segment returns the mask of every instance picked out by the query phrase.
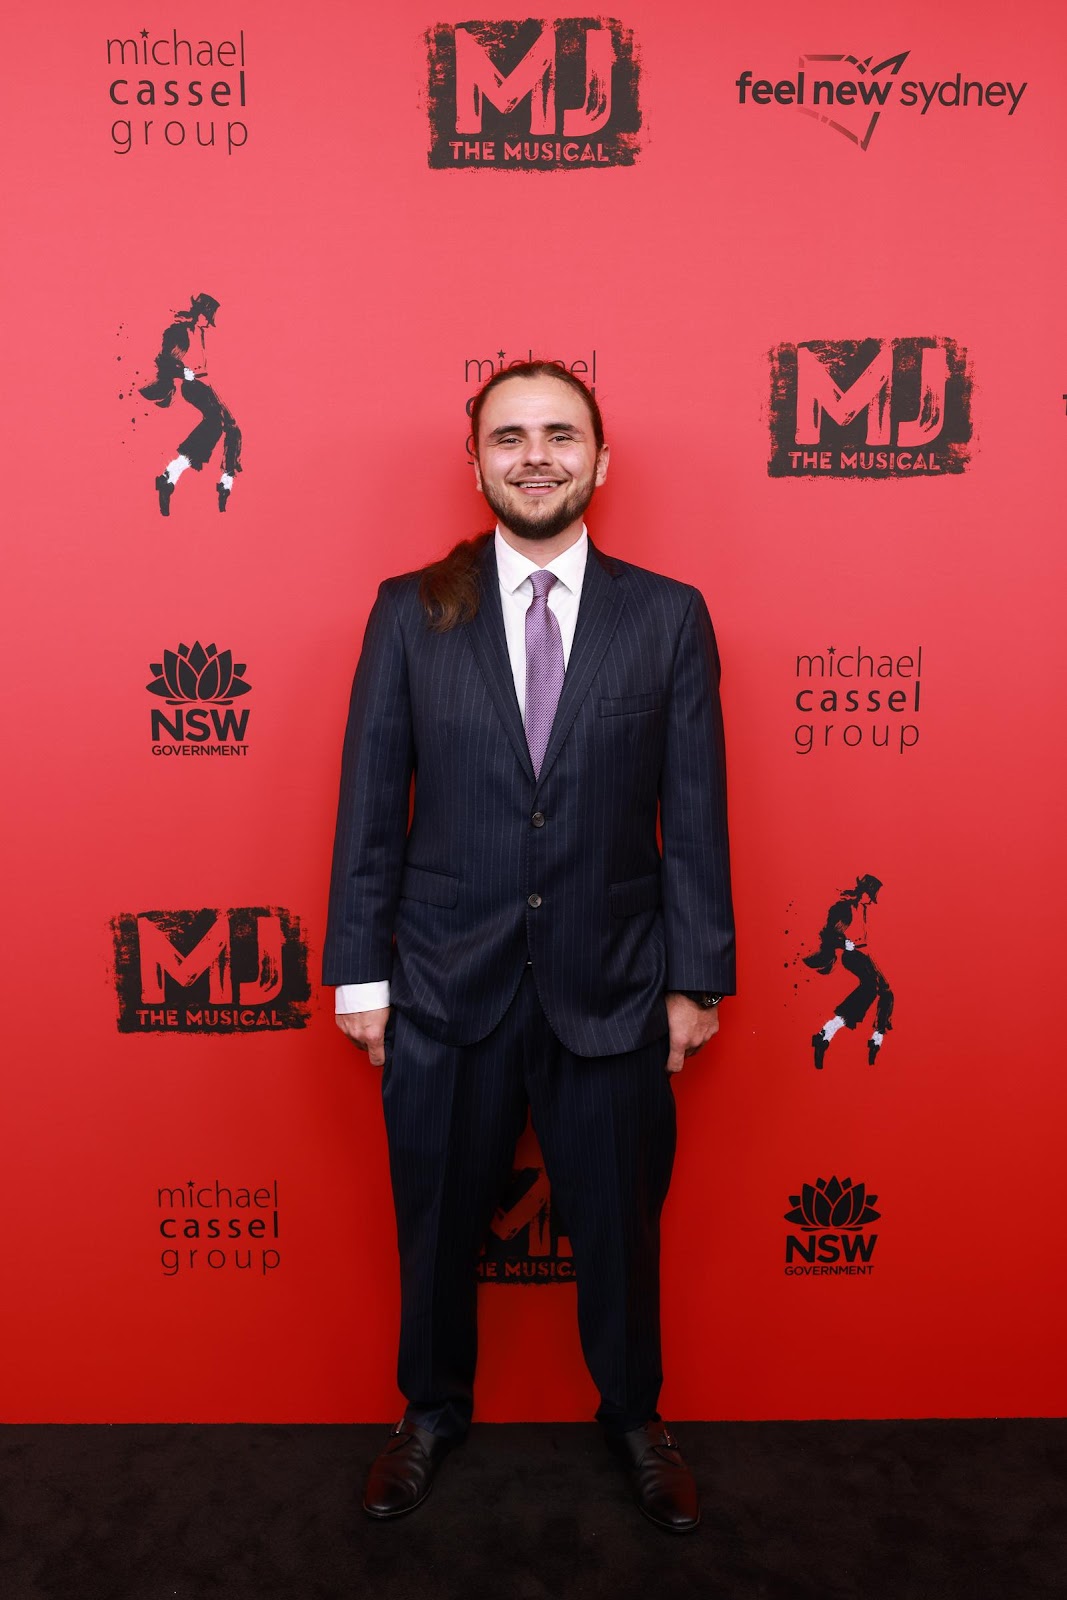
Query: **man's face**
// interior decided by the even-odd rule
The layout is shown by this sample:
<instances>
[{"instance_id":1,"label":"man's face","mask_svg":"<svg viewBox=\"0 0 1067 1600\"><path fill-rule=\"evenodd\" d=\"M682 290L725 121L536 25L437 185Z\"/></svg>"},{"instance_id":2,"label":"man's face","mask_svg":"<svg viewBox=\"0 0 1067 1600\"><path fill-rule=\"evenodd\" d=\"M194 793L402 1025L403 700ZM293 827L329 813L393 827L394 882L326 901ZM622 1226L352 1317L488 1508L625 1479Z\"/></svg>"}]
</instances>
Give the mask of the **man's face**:
<instances>
[{"instance_id":1,"label":"man's face","mask_svg":"<svg viewBox=\"0 0 1067 1600\"><path fill-rule=\"evenodd\" d=\"M475 460L476 483L503 527L522 538L548 541L582 519L596 487L606 479L609 448L597 449L590 412L580 393L552 377L517 378L501 383L487 395L482 411Z\"/></svg>"}]
</instances>

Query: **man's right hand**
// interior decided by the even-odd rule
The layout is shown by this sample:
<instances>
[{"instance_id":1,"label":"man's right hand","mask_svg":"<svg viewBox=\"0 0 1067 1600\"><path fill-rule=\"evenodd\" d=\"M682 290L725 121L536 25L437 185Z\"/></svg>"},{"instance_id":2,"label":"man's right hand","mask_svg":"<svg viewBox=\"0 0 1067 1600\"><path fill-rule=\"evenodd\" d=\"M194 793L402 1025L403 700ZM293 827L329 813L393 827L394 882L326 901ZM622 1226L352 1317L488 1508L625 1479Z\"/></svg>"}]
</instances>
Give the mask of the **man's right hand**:
<instances>
[{"instance_id":1,"label":"man's right hand","mask_svg":"<svg viewBox=\"0 0 1067 1600\"><path fill-rule=\"evenodd\" d=\"M385 1061L384 1035L391 1008L385 1007L362 1012L340 1013L335 1015L336 1024L359 1048L368 1051L371 1065L383 1066Z\"/></svg>"}]
</instances>

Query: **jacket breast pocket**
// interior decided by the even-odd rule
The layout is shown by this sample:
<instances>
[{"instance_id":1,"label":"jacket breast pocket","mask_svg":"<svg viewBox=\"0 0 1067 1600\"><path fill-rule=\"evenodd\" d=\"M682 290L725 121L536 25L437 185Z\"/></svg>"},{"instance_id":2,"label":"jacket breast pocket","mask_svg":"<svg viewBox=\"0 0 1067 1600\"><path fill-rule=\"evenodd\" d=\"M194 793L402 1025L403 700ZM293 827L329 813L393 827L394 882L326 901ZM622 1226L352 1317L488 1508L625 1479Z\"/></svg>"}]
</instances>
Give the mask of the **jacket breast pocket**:
<instances>
[{"instance_id":1,"label":"jacket breast pocket","mask_svg":"<svg viewBox=\"0 0 1067 1600\"><path fill-rule=\"evenodd\" d=\"M599 714L603 717L609 717L659 711L663 704L663 695L657 691L654 691L619 697L602 697L599 702Z\"/></svg>"},{"instance_id":2,"label":"jacket breast pocket","mask_svg":"<svg viewBox=\"0 0 1067 1600\"><path fill-rule=\"evenodd\" d=\"M454 908L458 901L459 881L457 877L432 870L408 865L404 868L401 884L401 897L444 908Z\"/></svg>"},{"instance_id":3,"label":"jacket breast pocket","mask_svg":"<svg viewBox=\"0 0 1067 1600\"><path fill-rule=\"evenodd\" d=\"M629 917L657 908L661 902L660 874L656 872L641 877L609 885L609 903L612 914L619 917Z\"/></svg>"}]
</instances>

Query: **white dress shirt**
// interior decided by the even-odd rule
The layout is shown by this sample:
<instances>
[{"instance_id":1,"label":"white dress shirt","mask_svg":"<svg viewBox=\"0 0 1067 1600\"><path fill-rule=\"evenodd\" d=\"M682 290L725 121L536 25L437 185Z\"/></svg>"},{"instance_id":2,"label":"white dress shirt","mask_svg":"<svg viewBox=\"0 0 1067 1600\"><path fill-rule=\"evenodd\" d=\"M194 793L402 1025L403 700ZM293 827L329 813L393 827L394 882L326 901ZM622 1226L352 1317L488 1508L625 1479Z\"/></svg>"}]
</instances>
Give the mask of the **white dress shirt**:
<instances>
[{"instance_id":1,"label":"white dress shirt","mask_svg":"<svg viewBox=\"0 0 1067 1600\"><path fill-rule=\"evenodd\" d=\"M526 613L533 599L532 573L543 569L504 539L498 525L495 535L495 550L507 647L518 705L525 723L526 658L525 627ZM555 574L557 581L549 591L547 602L560 627L565 668L569 662L578 615L588 551L588 535L583 523L582 533L575 543L543 568ZM390 1003L390 986L388 980L338 985L335 991L335 1012L345 1014L387 1007Z\"/></svg>"}]
</instances>

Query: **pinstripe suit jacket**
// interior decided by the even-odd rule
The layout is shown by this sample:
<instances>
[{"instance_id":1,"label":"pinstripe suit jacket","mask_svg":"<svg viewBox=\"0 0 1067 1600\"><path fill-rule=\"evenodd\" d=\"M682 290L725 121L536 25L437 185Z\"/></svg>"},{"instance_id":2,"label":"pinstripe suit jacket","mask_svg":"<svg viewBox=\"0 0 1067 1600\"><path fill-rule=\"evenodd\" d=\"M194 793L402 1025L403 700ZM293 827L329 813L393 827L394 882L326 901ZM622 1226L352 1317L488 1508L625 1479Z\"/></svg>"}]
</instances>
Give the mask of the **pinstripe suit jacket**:
<instances>
[{"instance_id":1,"label":"pinstripe suit jacket","mask_svg":"<svg viewBox=\"0 0 1067 1600\"><path fill-rule=\"evenodd\" d=\"M392 1001L428 1035L453 1045L469 1044L487 1035L504 1015L529 960L547 1020L568 1050L594 1057L633 1050L667 1033L666 990L734 991L733 941L717 652L707 607L696 589L589 550L575 635L559 706L540 775L534 778L508 658L493 545L489 540L482 557L480 610L474 620L442 635L428 630L414 573L383 582L371 614L353 689L345 743L324 969L327 984L391 979Z\"/></svg>"}]
</instances>

